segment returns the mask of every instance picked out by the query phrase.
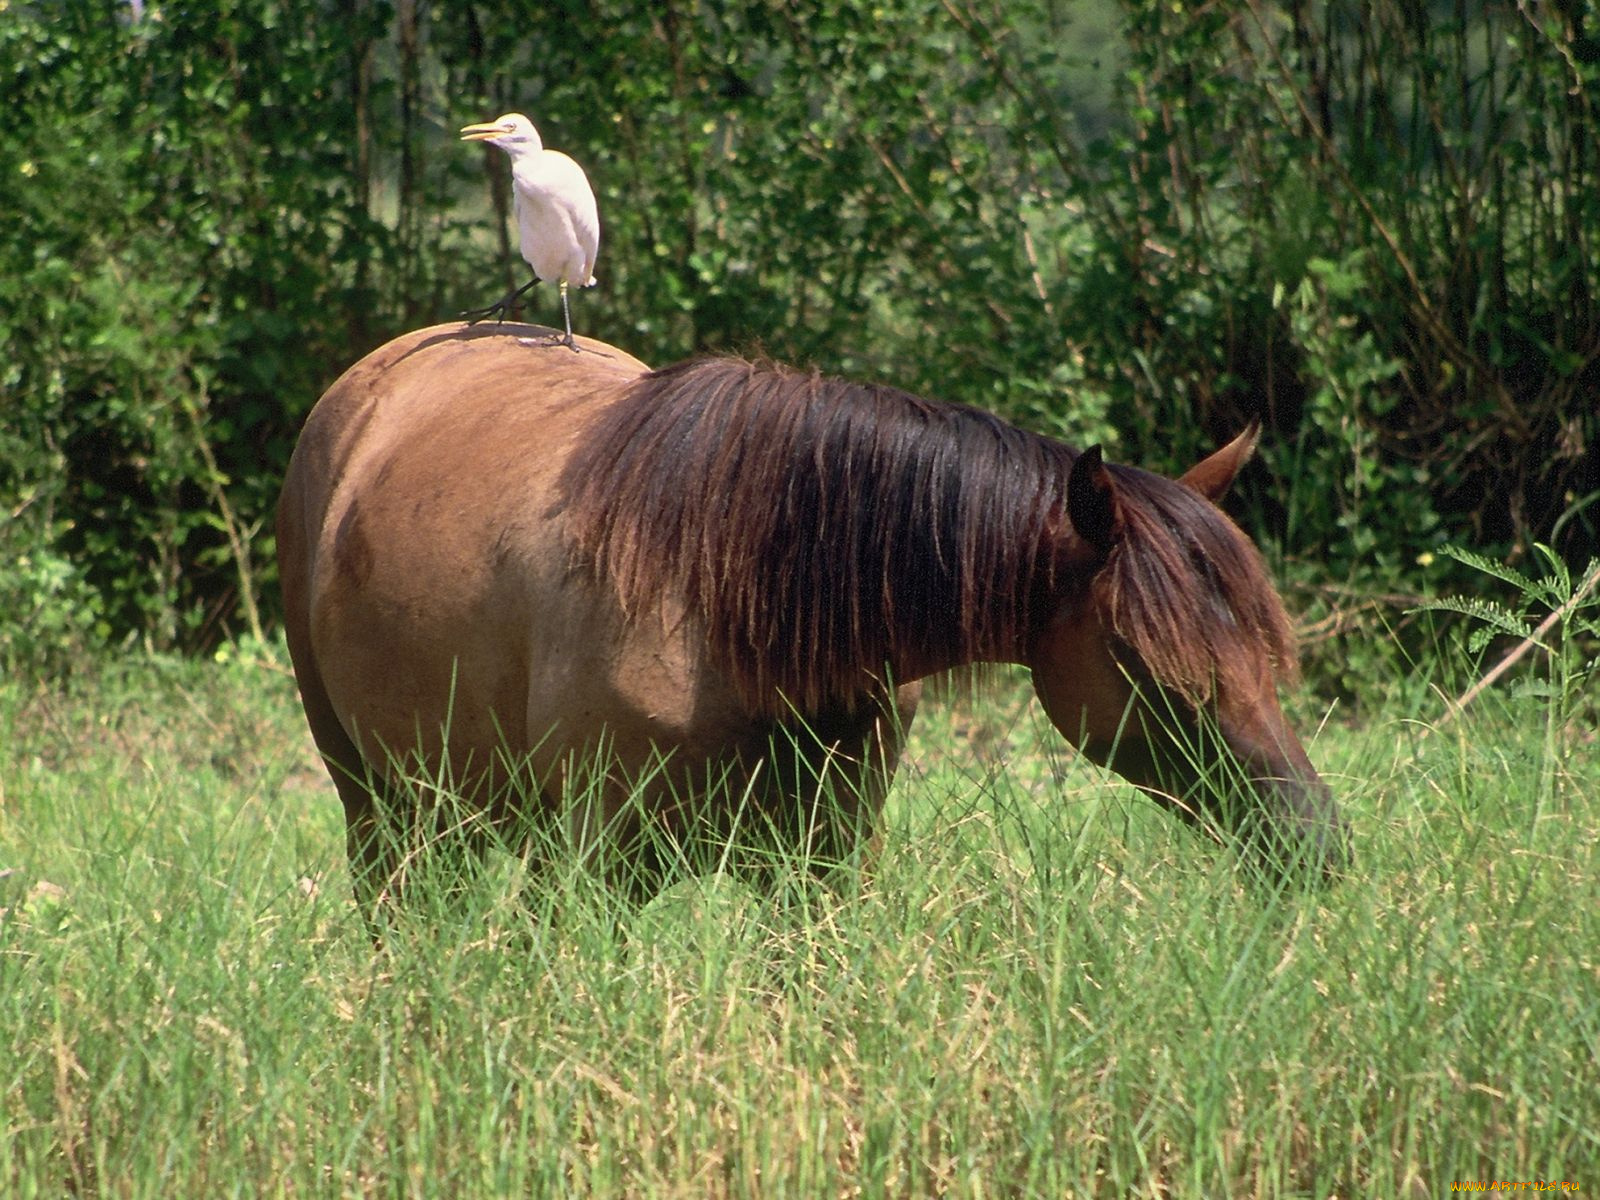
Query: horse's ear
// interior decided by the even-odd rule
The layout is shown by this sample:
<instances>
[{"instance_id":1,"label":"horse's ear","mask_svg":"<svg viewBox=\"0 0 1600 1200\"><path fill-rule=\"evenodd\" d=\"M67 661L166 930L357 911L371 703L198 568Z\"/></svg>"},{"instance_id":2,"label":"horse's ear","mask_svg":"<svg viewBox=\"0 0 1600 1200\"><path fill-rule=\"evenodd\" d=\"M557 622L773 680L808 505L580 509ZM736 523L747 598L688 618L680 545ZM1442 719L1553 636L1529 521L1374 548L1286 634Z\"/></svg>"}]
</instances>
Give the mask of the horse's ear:
<instances>
[{"instance_id":1,"label":"horse's ear","mask_svg":"<svg viewBox=\"0 0 1600 1200\"><path fill-rule=\"evenodd\" d=\"M1073 463L1067 482L1067 512L1073 528L1083 540L1102 554L1110 550L1120 532L1121 519L1114 481L1104 464L1101 446L1095 445L1083 451Z\"/></svg>"},{"instance_id":2,"label":"horse's ear","mask_svg":"<svg viewBox=\"0 0 1600 1200\"><path fill-rule=\"evenodd\" d=\"M1254 453L1261 429L1259 421L1253 421L1237 437L1190 469L1178 480L1215 503L1220 502L1240 470Z\"/></svg>"}]
</instances>

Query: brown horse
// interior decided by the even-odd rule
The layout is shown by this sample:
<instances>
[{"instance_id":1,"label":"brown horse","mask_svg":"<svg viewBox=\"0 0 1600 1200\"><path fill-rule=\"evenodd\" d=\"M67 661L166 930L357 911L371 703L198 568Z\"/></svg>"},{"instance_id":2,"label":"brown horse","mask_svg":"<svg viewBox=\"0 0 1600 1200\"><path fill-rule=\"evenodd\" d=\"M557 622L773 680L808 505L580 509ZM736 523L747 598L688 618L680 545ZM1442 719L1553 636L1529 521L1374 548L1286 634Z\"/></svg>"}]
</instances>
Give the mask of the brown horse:
<instances>
[{"instance_id":1,"label":"brown horse","mask_svg":"<svg viewBox=\"0 0 1600 1200\"><path fill-rule=\"evenodd\" d=\"M660 883L668 848L759 826L830 862L869 832L892 775L922 678L969 662L1025 663L1047 714L1065 738L1189 819L1257 847L1275 864L1301 858L1328 872L1343 863L1345 834L1329 794L1282 716L1274 686L1294 669L1291 627L1251 542L1214 506L1254 447L1251 431L1173 481L1022 431L982 411L736 358L691 361L654 373L624 352L587 340L580 355L522 341L543 329L447 325L407 335L368 355L332 386L309 417L289 468L278 512L278 549L290 648L309 724L344 804L358 897L367 908L385 899L402 878L402 840L378 834L381 823L427 823L407 778L443 779L473 817L456 840L475 853L493 836L514 844L551 822L606 876L642 900Z\"/></svg>"}]
</instances>

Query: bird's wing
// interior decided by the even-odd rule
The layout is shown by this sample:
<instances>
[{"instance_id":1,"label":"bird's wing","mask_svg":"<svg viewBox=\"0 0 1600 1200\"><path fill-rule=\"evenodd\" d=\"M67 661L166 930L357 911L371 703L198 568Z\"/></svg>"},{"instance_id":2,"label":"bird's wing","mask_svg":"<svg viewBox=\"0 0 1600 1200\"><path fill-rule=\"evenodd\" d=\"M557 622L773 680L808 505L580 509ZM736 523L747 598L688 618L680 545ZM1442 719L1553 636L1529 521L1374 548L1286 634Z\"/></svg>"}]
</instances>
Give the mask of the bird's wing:
<instances>
[{"instance_id":1,"label":"bird's wing","mask_svg":"<svg viewBox=\"0 0 1600 1200\"><path fill-rule=\"evenodd\" d=\"M534 248L536 239L530 235L530 218L532 214L533 206L525 200L522 188L514 181L512 191L512 215L518 234L518 245L521 255L538 277L543 278L534 259Z\"/></svg>"},{"instance_id":2,"label":"bird's wing","mask_svg":"<svg viewBox=\"0 0 1600 1200\"><path fill-rule=\"evenodd\" d=\"M574 230L584 253L584 266L576 283L584 287L592 286L597 282L594 271L598 256L600 228L597 205L591 192L586 206L575 205L572 216Z\"/></svg>"},{"instance_id":3,"label":"bird's wing","mask_svg":"<svg viewBox=\"0 0 1600 1200\"><path fill-rule=\"evenodd\" d=\"M577 286L591 286L596 282L593 275L599 249L600 227L597 202L585 172L577 162L563 152L545 150L536 168L518 181L543 203L559 211L570 226L582 259L581 270L575 271L570 281Z\"/></svg>"}]
</instances>

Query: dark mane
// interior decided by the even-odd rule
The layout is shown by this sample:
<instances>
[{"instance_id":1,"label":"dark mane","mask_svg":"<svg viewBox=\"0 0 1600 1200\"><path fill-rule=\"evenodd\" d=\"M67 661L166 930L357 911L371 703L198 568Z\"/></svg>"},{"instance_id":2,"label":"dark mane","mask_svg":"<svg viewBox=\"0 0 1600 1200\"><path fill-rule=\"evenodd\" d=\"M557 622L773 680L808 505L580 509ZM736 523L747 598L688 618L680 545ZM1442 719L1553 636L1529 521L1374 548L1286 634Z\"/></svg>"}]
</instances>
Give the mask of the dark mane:
<instances>
[{"instance_id":1,"label":"dark mane","mask_svg":"<svg viewBox=\"0 0 1600 1200\"><path fill-rule=\"evenodd\" d=\"M1072 452L978 410L924 400L901 391L733 358L686 362L643 377L605 412L564 477L579 548L617 585L626 607L638 610L666 588L679 590L748 701L770 709L786 699L810 710L825 701L859 697L886 663L917 662L940 647L960 647L973 660L997 655L1025 627L1039 547Z\"/></svg>"},{"instance_id":2,"label":"dark mane","mask_svg":"<svg viewBox=\"0 0 1600 1200\"><path fill-rule=\"evenodd\" d=\"M1063 488L1077 452L975 409L925 400L892 388L854 383L781 367L721 358L689 361L644 376L602 414L563 472L569 518L580 554L617 588L626 610L642 614L662 593L678 594L748 703L771 713L792 702L806 711L857 697L872 688L885 663L903 671L938 660L980 661L1018 653L1061 560ZM1251 544L1220 512L1191 490L1134 468L1112 467L1123 501L1123 536L1089 586L1105 620L1162 682L1198 704L1225 680L1229 663L1259 662L1264 644L1275 670L1293 662L1289 624Z\"/></svg>"},{"instance_id":3,"label":"dark mane","mask_svg":"<svg viewBox=\"0 0 1600 1200\"><path fill-rule=\"evenodd\" d=\"M1133 650L1154 678L1193 705L1200 706L1219 692L1250 694L1264 653L1268 669L1279 682L1294 678L1297 658L1294 629L1254 544L1217 507L1189 487L1137 468L1112 464L1120 505L1121 538L1090 585L1091 596L1110 629Z\"/></svg>"}]
</instances>

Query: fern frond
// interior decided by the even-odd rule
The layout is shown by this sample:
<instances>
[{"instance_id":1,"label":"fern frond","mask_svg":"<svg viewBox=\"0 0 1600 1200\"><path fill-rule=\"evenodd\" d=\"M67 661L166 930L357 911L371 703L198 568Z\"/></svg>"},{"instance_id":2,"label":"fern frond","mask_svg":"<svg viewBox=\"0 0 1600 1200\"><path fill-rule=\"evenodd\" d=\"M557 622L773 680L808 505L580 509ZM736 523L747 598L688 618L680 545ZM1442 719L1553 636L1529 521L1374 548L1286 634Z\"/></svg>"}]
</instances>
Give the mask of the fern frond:
<instances>
[{"instance_id":1,"label":"fern frond","mask_svg":"<svg viewBox=\"0 0 1600 1200\"><path fill-rule=\"evenodd\" d=\"M1439 611L1455 613L1482 621L1500 633L1520 638L1527 638L1531 632L1531 623L1524 617L1494 602L1476 598L1445 597L1428 601L1410 612Z\"/></svg>"},{"instance_id":2,"label":"fern frond","mask_svg":"<svg viewBox=\"0 0 1600 1200\"><path fill-rule=\"evenodd\" d=\"M1509 584L1524 594L1540 590L1540 583L1510 565L1460 547L1445 545L1440 548L1440 552L1457 561Z\"/></svg>"}]
</instances>

